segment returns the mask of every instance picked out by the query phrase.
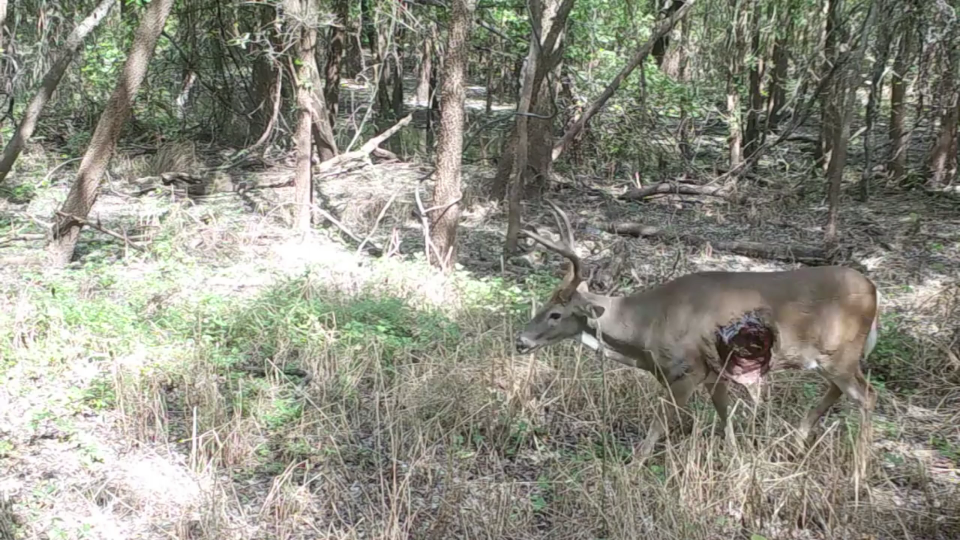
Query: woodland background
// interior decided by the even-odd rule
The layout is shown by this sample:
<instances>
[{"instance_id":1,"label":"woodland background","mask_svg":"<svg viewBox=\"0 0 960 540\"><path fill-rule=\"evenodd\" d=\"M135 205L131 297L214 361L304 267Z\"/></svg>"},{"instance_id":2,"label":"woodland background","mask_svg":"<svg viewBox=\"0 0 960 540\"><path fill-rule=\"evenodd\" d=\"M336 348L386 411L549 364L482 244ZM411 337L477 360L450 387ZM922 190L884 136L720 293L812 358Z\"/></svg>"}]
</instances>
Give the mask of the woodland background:
<instances>
[{"instance_id":1,"label":"woodland background","mask_svg":"<svg viewBox=\"0 0 960 540\"><path fill-rule=\"evenodd\" d=\"M76 0L0 0L0 492L0 538L945 538L960 536L960 182L956 170L960 119L960 3L952 0ZM555 285L562 260L517 236L523 226L553 231L545 199L555 200L572 218L595 292L627 294L700 269L771 270L823 264L853 265L879 284L883 298L879 343L867 366L878 397L868 476L852 481L857 415L844 400L822 421L818 442L803 454L789 444L791 431L824 384L811 373L776 374L757 406L741 391L735 414L736 449L712 433L713 411L705 394L695 396L693 432L670 438L653 459L637 467L631 456L664 392L649 374L598 359L570 342L522 358L513 352L514 334Z\"/></svg>"}]
</instances>

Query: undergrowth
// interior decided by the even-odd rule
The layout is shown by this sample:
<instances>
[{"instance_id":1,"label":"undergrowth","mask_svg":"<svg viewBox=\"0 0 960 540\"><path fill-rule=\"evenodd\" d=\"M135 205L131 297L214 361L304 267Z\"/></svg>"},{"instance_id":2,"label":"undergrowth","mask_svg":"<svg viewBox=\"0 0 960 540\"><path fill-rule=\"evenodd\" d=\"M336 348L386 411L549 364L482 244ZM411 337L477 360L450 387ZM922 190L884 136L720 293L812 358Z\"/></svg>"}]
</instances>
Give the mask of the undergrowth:
<instances>
[{"instance_id":1,"label":"undergrowth","mask_svg":"<svg viewBox=\"0 0 960 540\"><path fill-rule=\"evenodd\" d=\"M950 429L919 427L942 419L920 374L936 364L935 352L911 336L894 315L888 317L871 363L871 377L882 394L876 426L879 457L856 486L852 480L857 421L844 404L822 425L819 443L802 455L789 444L790 429L825 390L822 381L800 373L777 377L763 407L739 400L736 415L737 447L727 447L713 432L713 412L703 394L694 399L693 429L688 435L672 434L657 456L641 467L632 462L632 449L642 438L663 392L648 374L599 361L569 343L528 358L512 354L512 336L557 279L536 273L523 284L459 275L438 286L451 288L453 302L431 303L404 286L427 275L421 265L384 261L365 282L345 290L320 271L281 276L254 295L238 296L188 284L197 270L182 258L176 266L94 263L60 274L31 274L9 300L17 308L0 314L0 367L11 395L24 397L47 385L57 389L27 410L30 436L0 438L0 459L14 459L32 437L53 436L81 444L82 468L102 476L90 501L130 501L132 496L109 478L108 452L98 442L82 442L87 416L107 418L127 440L179 451L190 476L231 482L218 499L197 497L166 532L176 537L222 538L251 512L261 518L241 536L295 538L322 522L325 537L562 538L732 538L857 537L862 531L881 536L904 526L914 538L936 538L958 529L956 488L932 482L913 448L930 447L939 459L956 463L959 445ZM903 490L922 492L934 509L928 516L898 511ZM909 427L895 417L908 401L916 418ZM39 512L41 499L26 498L20 513ZM24 536L52 528L20 524ZM82 537L82 522L66 537Z\"/></svg>"}]
</instances>

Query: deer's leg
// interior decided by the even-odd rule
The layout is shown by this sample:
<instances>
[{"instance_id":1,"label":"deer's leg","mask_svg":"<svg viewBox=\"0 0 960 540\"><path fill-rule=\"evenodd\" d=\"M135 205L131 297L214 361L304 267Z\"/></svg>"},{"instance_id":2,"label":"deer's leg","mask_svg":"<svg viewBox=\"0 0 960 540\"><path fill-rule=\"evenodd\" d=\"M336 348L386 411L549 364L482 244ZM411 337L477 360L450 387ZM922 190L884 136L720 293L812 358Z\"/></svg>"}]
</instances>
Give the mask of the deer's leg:
<instances>
[{"instance_id":1,"label":"deer's leg","mask_svg":"<svg viewBox=\"0 0 960 540\"><path fill-rule=\"evenodd\" d=\"M702 379L702 377L696 377L692 374L688 374L668 385L669 396L673 398L671 403L666 404L666 418L661 418L659 413L652 423L647 435L641 445L639 452L641 459L650 456L656 444L672 425L680 421L679 414L681 410L685 410L689 399Z\"/></svg>"},{"instance_id":2,"label":"deer's leg","mask_svg":"<svg viewBox=\"0 0 960 540\"><path fill-rule=\"evenodd\" d=\"M807 441L811 430L814 424L816 424L829 408L833 406L843 393L840 387L832 381L830 381L828 391L821 399L819 403L808 412L801 424L799 430L800 432L799 437L801 442Z\"/></svg>"},{"instance_id":3,"label":"deer's leg","mask_svg":"<svg viewBox=\"0 0 960 540\"><path fill-rule=\"evenodd\" d=\"M704 384L710 392L713 405L716 411L720 430L724 431L728 421L728 417L729 401L727 385L714 373L710 373L704 381Z\"/></svg>"},{"instance_id":4,"label":"deer's leg","mask_svg":"<svg viewBox=\"0 0 960 540\"><path fill-rule=\"evenodd\" d=\"M837 401L841 395L845 395L859 407L867 419L873 407L875 397L872 390L860 371L859 366L859 356L863 346L861 342L844 348L833 355L827 363L827 367L823 367L821 373L830 383L830 387L817 406L810 410L801 424L800 434L805 442L812 428L820 419Z\"/></svg>"}]
</instances>

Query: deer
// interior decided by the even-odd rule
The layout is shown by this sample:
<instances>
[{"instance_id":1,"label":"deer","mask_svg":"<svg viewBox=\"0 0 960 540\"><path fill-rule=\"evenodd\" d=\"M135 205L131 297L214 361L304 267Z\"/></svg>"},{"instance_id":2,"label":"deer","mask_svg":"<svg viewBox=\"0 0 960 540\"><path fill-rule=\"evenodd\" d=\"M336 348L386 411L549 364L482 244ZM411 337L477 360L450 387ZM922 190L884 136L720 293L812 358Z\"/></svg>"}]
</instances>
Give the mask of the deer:
<instances>
[{"instance_id":1,"label":"deer","mask_svg":"<svg viewBox=\"0 0 960 540\"><path fill-rule=\"evenodd\" d=\"M567 260L565 275L550 297L517 334L514 347L521 356L565 340L574 340L622 364L652 373L669 394L674 406L667 409L666 419L657 414L637 452L641 461L651 455L657 443L679 419L696 389L703 383L711 398L721 432L731 441L732 431L727 432L729 403L728 383L740 384L758 405L760 383L773 372L786 369L814 370L830 384L826 392L800 423L796 442L808 442L811 430L843 394L859 407L867 422L875 403L875 392L864 376L862 365L877 344L880 296L878 287L858 270L840 266L817 266L773 272L704 271L687 274L653 287L624 296L608 296L589 292L568 216L554 203L547 199L560 233L560 241L553 241L525 228L518 232Z\"/></svg>"}]
</instances>

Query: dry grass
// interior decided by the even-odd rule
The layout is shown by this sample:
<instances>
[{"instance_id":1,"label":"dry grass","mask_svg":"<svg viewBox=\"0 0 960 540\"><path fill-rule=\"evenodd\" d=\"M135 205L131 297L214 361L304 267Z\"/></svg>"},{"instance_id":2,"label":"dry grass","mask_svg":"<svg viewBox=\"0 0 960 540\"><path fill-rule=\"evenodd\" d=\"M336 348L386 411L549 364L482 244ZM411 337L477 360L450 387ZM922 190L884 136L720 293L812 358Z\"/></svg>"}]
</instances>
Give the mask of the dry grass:
<instances>
[{"instance_id":1,"label":"dry grass","mask_svg":"<svg viewBox=\"0 0 960 540\"><path fill-rule=\"evenodd\" d=\"M570 343L524 358L512 354L515 330L552 283L550 270L531 271L519 260L500 262L497 236L503 220L496 206L471 206L465 214L464 271L445 279L411 258L371 261L323 235L304 240L288 235L277 212L284 200L224 198L171 203L168 193L131 202L107 193L101 203L105 224L137 226L151 253L121 258L118 246L87 231L84 263L64 273L37 268L3 273L0 318L0 502L0 530L16 516L17 537L108 538L667 538L700 539L956 538L960 533L960 429L960 363L957 358L959 240L943 227L959 218L946 210L901 220L919 204L905 196L845 213L852 241L883 289L887 307L880 342L870 365L880 396L867 456L856 454L860 420L845 400L826 417L815 446L799 454L790 441L794 426L824 388L811 374L777 374L756 407L740 392L735 413L735 448L713 432L713 411L705 394L695 396L689 434L673 433L652 460L639 467L631 458L664 395L650 375L597 359ZM404 253L416 253L421 232L408 214L417 169L400 167L327 181L325 196L364 234L394 191L400 192L374 238L384 243L396 227ZM817 228L799 218L781 227L783 207L763 204L744 216L722 204L691 212L668 205L646 205L642 219L705 235L810 240ZM632 240L620 247L640 282L625 281L628 290L701 268L780 268L784 266L699 249ZM593 264L609 256L615 240L588 227L628 209L586 199L576 213ZM56 198L56 186L21 211L35 215ZM868 225L897 249L885 250L865 240ZM863 476L853 474L862 458L869 458Z\"/></svg>"}]
</instances>

